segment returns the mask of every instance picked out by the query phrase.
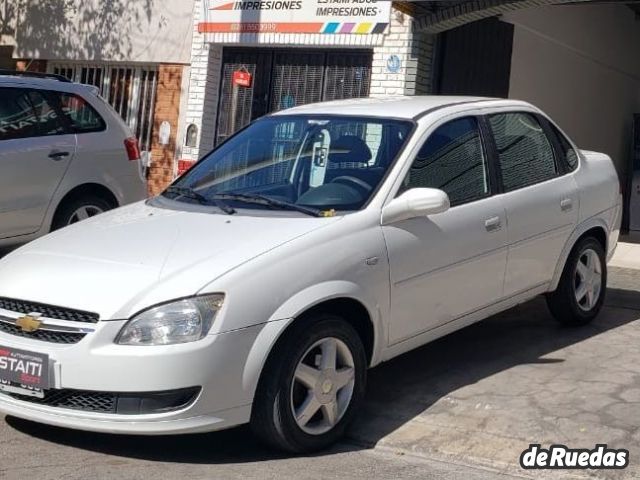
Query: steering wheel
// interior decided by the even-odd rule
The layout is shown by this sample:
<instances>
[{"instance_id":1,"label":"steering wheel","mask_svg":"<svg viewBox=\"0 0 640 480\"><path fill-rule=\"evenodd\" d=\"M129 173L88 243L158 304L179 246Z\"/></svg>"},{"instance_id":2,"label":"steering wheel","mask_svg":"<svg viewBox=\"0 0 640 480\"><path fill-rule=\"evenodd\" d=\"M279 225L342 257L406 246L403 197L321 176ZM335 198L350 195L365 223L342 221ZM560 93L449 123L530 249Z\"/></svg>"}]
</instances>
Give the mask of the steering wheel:
<instances>
[{"instance_id":1,"label":"steering wheel","mask_svg":"<svg viewBox=\"0 0 640 480\"><path fill-rule=\"evenodd\" d=\"M340 176L333 179L330 183L337 183L344 184L350 186L356 186L358 190L363 190L365 194L369 194L373 189L373 187L363 180L353 176Z\"/></svg>"}]
</instances>

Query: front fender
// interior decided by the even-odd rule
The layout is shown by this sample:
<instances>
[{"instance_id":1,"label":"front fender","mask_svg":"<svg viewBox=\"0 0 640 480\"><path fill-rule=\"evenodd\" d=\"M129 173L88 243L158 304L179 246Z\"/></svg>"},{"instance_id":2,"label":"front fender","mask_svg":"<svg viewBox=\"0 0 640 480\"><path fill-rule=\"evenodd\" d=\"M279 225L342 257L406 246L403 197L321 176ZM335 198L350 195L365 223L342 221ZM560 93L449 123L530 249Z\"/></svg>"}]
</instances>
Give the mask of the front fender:
<instances>
[{"instance_id":1,"label":"front fender","mask_svg":"<svg viewBox=\"0 0 640 480\"><path fill-rule=\"evenodd\" d=\"M381 310L375 299L368 299L363 289L354 283L345 281L331 281L312 286L299 292L282 304L263 327L255 340L247 358L242 380L243 390L253 397L264 366L277 341L287 329L307 310L326 301L339 298L347 298L355 300L362 304L367 310L372 323L374 334L374 345L371 366L379 363L380 353L383 349L386 336L383 326Z\"/></svg>"}]
</instances>

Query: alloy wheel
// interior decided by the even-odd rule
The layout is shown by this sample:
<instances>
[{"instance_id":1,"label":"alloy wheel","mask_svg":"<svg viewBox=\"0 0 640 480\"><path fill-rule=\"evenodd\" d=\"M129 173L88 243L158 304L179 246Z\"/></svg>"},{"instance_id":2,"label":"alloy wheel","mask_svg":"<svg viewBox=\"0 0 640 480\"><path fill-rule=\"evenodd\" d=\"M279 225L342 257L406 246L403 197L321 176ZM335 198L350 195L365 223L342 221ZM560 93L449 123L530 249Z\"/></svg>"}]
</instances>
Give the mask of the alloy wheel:
<instances>
[{"instance_id":1,"label":"alloy wheel","mask_svg":"<svg viewBox=\"0 0 640 480\"><path fill-rule=\"evenodd\" d=\"M595 307L600 297L602 286L602 271L600 259L596 251L592 249L587 249L583 251L578 260L574 276L574 295L580 309L584 311L590 311Z\"/></svg>"},{"instance_id":2,"label":"alloy wheel","mask_svg":"<svg viewBox=\"0 0 640 480\"><path fill-rule=\"evenodd\" d=\"M302 357L295 370L291 390L291 407L294 419L301 430L310 435L322 435L335 427L345 414L351 402L355 384L355 367L353 355L344 341L332 337L319 340L308 349Z\"/></svg>"},{"instance_id":3,"label":"alloy wheel","mask_svg":"<svg viewBox=\"0 0 640 480\"><path fill-rule=\"evenodd\" d=\"M89 218L95 216L104 212L100 207L93 205L83 205L74 211L69 218L68 225L70 225Z\"/></svg>"}]
</instances>

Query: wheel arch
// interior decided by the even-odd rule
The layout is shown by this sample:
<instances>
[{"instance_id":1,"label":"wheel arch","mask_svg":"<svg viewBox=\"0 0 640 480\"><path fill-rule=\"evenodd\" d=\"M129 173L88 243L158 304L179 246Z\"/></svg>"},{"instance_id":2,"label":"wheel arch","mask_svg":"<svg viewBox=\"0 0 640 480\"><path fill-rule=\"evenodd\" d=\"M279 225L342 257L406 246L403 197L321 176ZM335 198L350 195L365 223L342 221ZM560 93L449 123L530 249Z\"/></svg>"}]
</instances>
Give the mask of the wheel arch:
<instances>
[{"instance_id":1,"label":"wheel arch","mask_svg":"<svg viewBox=\"0 0 640 480\"><path fill-rule=\"evenodd\" d=\"M575 245L585 237L591 236L597 239L601 244L606 255L608 251L608 227L604 220L597 218L593 218L576 228L566 243L558 262L555 270L553 279L549 290L554 292L557 288L563 271L568 258Z\"/></svg>"},{"instance_id":2,"label":"wheel arch","mask_svg":"<svg viewBox=\"0 0 640 480\"><path fill-rule=\"evenodd\" d=\"M380 341L383 336L380 332L380 316L378 310L367 307L367 303L357 296L353 295L353 289L348 293L342 290L335 290L333 295L317 296L314 301L302 305L301 298L307 298L310 292L302 292L293 297L279 308L270 321L266 323L254 342L246 362L243 377L243 388L253 395L258 386L259 381L268 363L294 326L306 321L310 316L319 313L330 313L342 316L356 331L362 340L367 356L368 365L372 366L379 362ZM319 288L323 291L328 285L324 285L311 289L317 293Z\"/></svg>"},{"instance_id":3,"label":"wheel arch","mask_svg":"<svg viewBox=\"0 0 640 480\"><path fill-rule=\"evenodd\" d=\"M116 209L119 205L118 200L114 193L108 188L103 185L96 183L86 183L77 186L68 191L61 199L58 203L52 217L52 225L55 224L56 219L61 209L65 204L78 198L90 195L95 195L107 201Z\"/></svg>"}]
</instances>

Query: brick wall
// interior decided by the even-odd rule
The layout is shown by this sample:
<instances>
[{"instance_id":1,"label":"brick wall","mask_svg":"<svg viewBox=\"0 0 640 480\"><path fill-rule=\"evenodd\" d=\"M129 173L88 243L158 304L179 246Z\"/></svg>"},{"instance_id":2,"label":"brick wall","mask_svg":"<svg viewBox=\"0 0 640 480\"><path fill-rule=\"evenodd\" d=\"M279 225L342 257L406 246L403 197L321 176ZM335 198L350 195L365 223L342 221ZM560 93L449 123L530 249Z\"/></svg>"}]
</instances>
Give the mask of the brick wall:
<instances>
[{"instance_id":1,"label":"brick wall","mask_svg":"<svg viewBox=\"0 0 640 480\"><path fill-rule=\"evenodd\" d=\"M414 95L427 94L431 92L432 78L432 61L435 37L430 34L417 31L417 21L409 8L394 4L391 15L391 24L382 44L374 49L372 72L371 96L382 97L393 95ZM395 73L389 72L386 65L391 54L400 57L401 65L399 72Z\"/></svg>"},{"instance_id":2,"label":"brick wall","mask_svg":"<svg viewBox=\"0 0 640 480\"><path fill-rule=\"evenodd\" d=\"M153 162L148 177L148 187L150 195L156 195L168 185L174 178L175 167L176 135L178 129L183 65L161 64L159 68L154 115L154 124L152 135L151 153ZM168 145L160 145L159 136L160 125L165 121L169 122L171 129L170 139Z\"/></svg>"}]
</instances>

